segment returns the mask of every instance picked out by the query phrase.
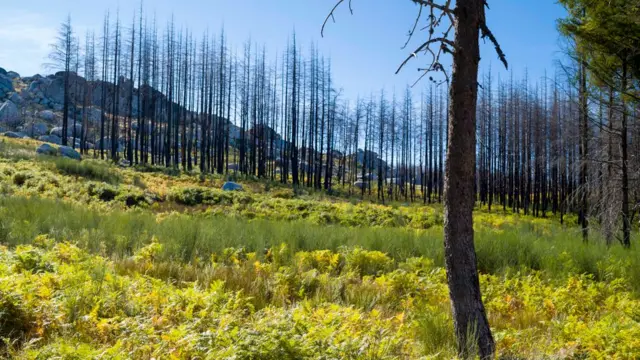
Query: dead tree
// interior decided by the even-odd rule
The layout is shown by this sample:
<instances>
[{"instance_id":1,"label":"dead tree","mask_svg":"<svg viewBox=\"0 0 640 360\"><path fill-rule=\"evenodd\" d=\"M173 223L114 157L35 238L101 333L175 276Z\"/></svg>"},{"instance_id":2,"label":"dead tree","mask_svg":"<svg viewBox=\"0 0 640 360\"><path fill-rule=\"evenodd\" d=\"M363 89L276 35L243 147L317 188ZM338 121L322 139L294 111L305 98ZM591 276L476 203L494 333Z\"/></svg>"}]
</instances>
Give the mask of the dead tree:
<instances>
[{"instance_id":1,"label":"dead tree","mask_svg":"<svg viewBox=\"0 0 640 360\"><path fill-rule=\"evenodd\" d=\"M441 55L453 54L453 68L449 93L449 128L444 190L445 216L444 234L446 267L456 333L460 354L464 357L473 356L467 344L475 344L480 356L486 359L493 357L495 346L481 298L475 251L472 214L474 202L474 185L476 134L475 130L479 52L479 37L487 38L493 43L501 61L507 66L506 58L495 38L485 22L485 0L458 0L452 9L450 0L439 3L428 0L410 0L418 6L416 19L410 31L406 46L411 40L417 28L424 28L427 33L426 40L414 50L400 66L398 72L413 58L423 54L431 57L431 65L422 69L422 75L418 80L432 72L442 72L448 80L447 72L440 61ZM326 18L321 31L322 35L328 19L333 19L335 11L346 0L339 0ZM419 26L420 21L426 21L426 26ZM454 39L450 39L452 30L455 34ZM351 11L351 0L348 7Z\"/></svg>"}]
</instances>

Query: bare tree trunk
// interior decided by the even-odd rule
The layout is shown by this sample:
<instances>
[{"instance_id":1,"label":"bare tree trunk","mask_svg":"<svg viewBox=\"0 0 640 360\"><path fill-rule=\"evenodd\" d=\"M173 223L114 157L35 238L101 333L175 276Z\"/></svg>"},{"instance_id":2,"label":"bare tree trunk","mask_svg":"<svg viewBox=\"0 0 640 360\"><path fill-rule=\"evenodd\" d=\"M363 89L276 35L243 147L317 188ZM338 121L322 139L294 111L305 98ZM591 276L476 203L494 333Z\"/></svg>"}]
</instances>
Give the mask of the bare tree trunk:
<instances>
[{"instance_id":1,"label":"bare tree trunk","mask_svg":"<svg viewBox=\"0 0 640 360\"><path fill-rule=\"evenodd\" d=\"M455 45L457 49L454 54L449 111L450 117L444 192L445 192L445 210L444 233L446 269L454 320L454 325L460 352L463 357L469 356L468 344L476 341L481 358L486 359L493 357L495 346L481 297L475 251L472 213L474 204L474 183L476 139L475 124L477 93L477 78L479 58L479 26L484 14L483 1L477 0L458 0L455 12L457 16Z\"/></svg>"}]
</instances>

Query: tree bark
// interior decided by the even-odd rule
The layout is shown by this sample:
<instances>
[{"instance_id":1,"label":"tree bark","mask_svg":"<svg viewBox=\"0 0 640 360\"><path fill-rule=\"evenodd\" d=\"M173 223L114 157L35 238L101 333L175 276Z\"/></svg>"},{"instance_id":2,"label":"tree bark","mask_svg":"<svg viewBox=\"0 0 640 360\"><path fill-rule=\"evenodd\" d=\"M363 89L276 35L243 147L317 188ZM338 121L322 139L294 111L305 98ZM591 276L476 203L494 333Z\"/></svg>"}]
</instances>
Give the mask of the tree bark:
<instances>
[{"instance_id":1,"label":"tree bark","mask_svg":"<svg viewBox=\"0 0 640 360\"><path fill-rule=\"evenodd\" d=\"M481 297L475 251L472 213L474 204L474 183L476 139L475 124L477 93L477 78L479 58L479 26L484 12L482 0L458 0L455 11L457 17L456 30L456 50L453 57L453 71L450 91L449 120L449 136L445 177L445 211L444 234L446 267L456 335L461 356L466 357L470 356L468 346L472 341L476 343L481 358L486 359L493 357L495 346Z\"/></svg>"}]
</instances>

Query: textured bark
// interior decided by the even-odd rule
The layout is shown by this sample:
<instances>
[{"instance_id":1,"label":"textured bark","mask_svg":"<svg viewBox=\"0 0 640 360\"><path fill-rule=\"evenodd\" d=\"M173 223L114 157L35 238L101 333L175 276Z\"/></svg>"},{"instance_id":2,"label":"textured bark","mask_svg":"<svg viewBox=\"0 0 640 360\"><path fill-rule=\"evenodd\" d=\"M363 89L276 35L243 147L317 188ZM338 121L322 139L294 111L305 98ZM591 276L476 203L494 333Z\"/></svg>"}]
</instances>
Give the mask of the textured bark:
<instances>
[{"instance_id":1,"label":"textured bark","mask_svg":"<svg viewBox=\"0 0 640 360\"><path fill-rule=\"evenodd\" d=\"M627 81L628 65L626 59L623 59L622 64L622 91L621 93L622 109L621 132L620 130L621 141L620 148L621 152L622 192L622 207L623 233L623 238L622 243L625 248L631 248L630 236L631 230L629 207L629 187L628 164L628 120L627 107L624 94L627 92Z\"/></svg>"},{"instance_id":2,"label":"textured bark","mask_svg":"<svg viewBox=\"0 0 640 360\"><path fill-rule=\"evenodd\" d=\"M452 81L450 91L449 120L449 136L445 177L445 211L444 234L446 268L454 321L454 326L459 345L461 356L466 357L470 356L468 345L475 343L482 359L493 357L495 346L481 298L475 251L472 214L474 203L474 185L476 134L475 124L477 93L477 78L479 58L479 26L483 13L483 0L459 0L455 10L457 18L455 43L457 49L454 55Z\"/></svg>"}]
</instances>

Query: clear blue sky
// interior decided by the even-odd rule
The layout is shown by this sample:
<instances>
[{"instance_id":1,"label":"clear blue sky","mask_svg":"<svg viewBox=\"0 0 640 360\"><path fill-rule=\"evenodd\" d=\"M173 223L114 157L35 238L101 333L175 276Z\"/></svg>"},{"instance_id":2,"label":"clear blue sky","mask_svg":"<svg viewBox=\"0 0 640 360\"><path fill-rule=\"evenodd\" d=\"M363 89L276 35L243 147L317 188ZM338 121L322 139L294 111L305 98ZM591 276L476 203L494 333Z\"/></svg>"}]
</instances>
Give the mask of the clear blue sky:
<instances>
[{"instance_id":1,"label":"clear blue sky","mask_svg":"<svg viewBox=\"0 0 640 360\"><path fill-rule=\"evenodd\" d=\"M412 63L399 75L393 75L397 67L409 51L401 49L415 16L416 6L408 0L353 0L354 16L350 16L345 5L336 15L336 23L329 23L324 39L320 37L321 24L336 0L145 0L144 6L147 16L155 14L162 24L174 14L177 26L186 26L196 33L201 33L208 28L218 33L223 24L232 45L240 49L245 40L250 37L259 44L265 44L271 58L283 50L294 28L301 44L307 49L312 40L318 43L322 53L331 57L334 79L348 98L378 92L380 88L401 90L417 78L420 57ZM30 0L26 1L14 1L3 7L3 20L0 24L0 66L27 75L46 72L42 67L59 23L70 13L75 29L81 33L90 28L101 31L102 18L107 8L114 12L118 9L125 22L130 23L134 11L139 5L138 1L120 0L89 1L85 0ZM556 19L564 15L563 9L553 0L489 0L490 8L487 12L488 23L501 44L515 75L522 76L526 68L531 78L540 78L546 70L553 73L553 61L559 57ZM487 69L491 63L494 73L505 75L491 45L486 43L481 50L481 69ZM416 38L410 48L418 45Z\"/></svg>"}]
</instances>

